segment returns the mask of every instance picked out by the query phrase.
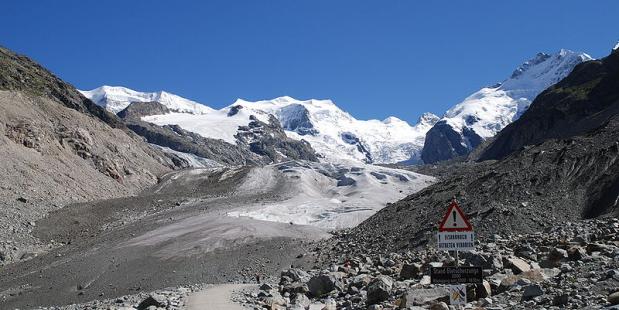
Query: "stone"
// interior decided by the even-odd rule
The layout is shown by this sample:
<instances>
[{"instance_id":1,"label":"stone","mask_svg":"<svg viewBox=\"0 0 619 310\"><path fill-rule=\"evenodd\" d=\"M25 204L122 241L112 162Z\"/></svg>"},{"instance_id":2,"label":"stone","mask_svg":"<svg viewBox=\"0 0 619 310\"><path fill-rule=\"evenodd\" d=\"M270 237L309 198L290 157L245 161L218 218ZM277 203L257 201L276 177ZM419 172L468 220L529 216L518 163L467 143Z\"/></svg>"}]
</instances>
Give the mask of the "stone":
<instances>
[{"instance_id":1,"label":"stone","mask_svg":"<svg viewBox=\"0 0 619 310\"><path fill-rule=\"evenodd\" d=\"M270 285L266 283L262 284L259 288L261 290L265 291L269 291L273 289L274 288Z\"/></svg>"},{"instance_id":2,"label":"stone","mask_svg":"<svg viewBox=\"0 0 619 310\"><path fill-rule=\"evenodd\" d=\"M568 294L562 294L554 296L552 303L553 306L564 306L568 304L569 299Z\"/></svg>"},{"instance_id":3,"label":"stone","mask_svg":"<svg viewBox=\"0 0 619 310\"><path fill-rule=\"evenodd\" d=\"M567 252L568 256L569 259L575 261L579 261L586 257L587 255L586 250L583 248L579 246L574 246L570 248L569 248Z\"/></svg>"},{"instance_id":4,"label":"stone","mask_svg":"<svg viewBox=\"0 0 619 310\"><path fill-rule=\"evenodd\" d=\"M607 301L612 305L618 305L619 303L619 291L618 291L611 294L607 297Z\"/></svg>"},{"instance_id":5,"label":"stone","mask_svg":"<svg viewBox=\"0 0 619 310\"><path fill-rule=\"evenodd\" d=\"M485 298L491 296L491 286L489 282L485 280L483 280L482 284L476 284L476 297L479 298Z\"/></svg>"},{"instance_id":6,"label":"stone","mask_svg":"<svg viewBox=\"0 0 619 310\"><path fill-rule=\"evenodd\" d=\"M414 264L405 264L403 265L399 275L400 280L401 279L413 279L417 278L420 274L422 265L413 263Z\"/></svg>"},{"instance_id":7,"label":"stone","mask_svg":"<svg viewBox=\"0 0 619 310\"><path fill-rule=\"evenodd\" d=\"M306 282L310 279L310 275L304 271L300 269L296 268L290 268L292 269L288 269L281 272L281 277L287 277L293 281L291 282Z\"/></svg>"},{"instance_id":8,"label":"stone","mask_svg":"<svg viewBox=\"0 0 619 310\"><path fill-rule=\"evenodd\" d=\"M329 273L330 274L323 274L312 277L307 284L309 291L312 296L319 297L325 295L334 290L341 285L337 279L334 275Z\"/></svg>"},{"instance_id":9,"label":"stone","mask_svg":"<svg viewBox=\"0 0 619 310\"><path fill-rule=\"evenodd\" d=\"M522 300L529 300L535 297L540 296L544 294L544 292L542 288L539 284L533 284L525 287L522 296Z\"/></svg>"},{"instance_id":10,"label":"stone","mask_svg":"<svg viewBox=\"0 0 619 310\"><path fill-rule=\"evenodd\" d=\"M166 298L162 295L156 294L150 294L148 297L141 302L140 303L137 308L139 310L143 310L147 309L151 307L159 308L160 307L164 308L167 306L167 302Z\"/></svg>"},{"instance_id":11,"label":"stone","mask_svg":"<svg viewBox=\"0 0 619 310\"><path fill-rule=\"evenodd\" d=\"M297 293L291 301L292 304L295 305L300 306L304 309L309 307L311 303L310 299L304 294Z\"/></svg>"},{"instance_id":12,"label":"stone","mask_svg":"<svg viewBox=\"0 0 619 310\"><path fill-rule=\"evenodd\" d=\"M527 262L522 259L514 257L509 257L511 258L507 258L507 261L509 266L513 272L514 274L518 274L531 270L530 266Z\"/></svg>"},{"instance_id":13,"label":"stone","mask_svg":"<svg viewBox=\"0 0 619 310\"><path fill-rule=\"evenodd\" d=\"M372 280L368 285L367 290L367 303L371 305L371 304L375 304L386 300L389 298L391 290L393 286L393 280L390 276L381 275Z\"/></svg>"},{"instance_id":14,"label":"stone","mask_svg":"<svg viewBox=\"0 0 619 310\"><path fill-rule=\"evenodd\" d=\"M439 302L434 304L428 309L433 310L449 310L449 306L444 302Z\"/></svg>"},{"instance_id":15,"label":"stone","mask_svg":"<svg viewBox=\"0 0 619 310\"><path fill-rule=\"evenodd\" d=\"M23 203L27 203L28 201L28 199L24 197L18 197L17 200L18 201Z\"/></svg>"},{"instance_id":16,"label":"stone","mask_svg":"<svg viewBox=\"0 0 619 310\"><path fill-rule=\"evenodd\" d=\"M449 291L444 288L426 288L428 289L420 288L415 288L407 291L404 298L402 306L407 307L417 306L436 301L440 301L449 302Z\"/></svg>"}]
</instances>

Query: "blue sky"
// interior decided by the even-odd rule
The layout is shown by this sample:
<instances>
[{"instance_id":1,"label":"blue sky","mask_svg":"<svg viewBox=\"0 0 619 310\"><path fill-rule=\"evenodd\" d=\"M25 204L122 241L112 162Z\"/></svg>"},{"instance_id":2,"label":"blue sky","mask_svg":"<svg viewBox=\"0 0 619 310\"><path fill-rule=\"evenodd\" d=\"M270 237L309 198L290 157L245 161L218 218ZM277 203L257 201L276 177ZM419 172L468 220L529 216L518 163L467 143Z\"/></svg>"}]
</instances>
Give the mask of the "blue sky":
<instances>
[{"instance_id":1,"label":"blue sky","mask_svg":"<svg viewBox=\"0 0 619 310\"><path fill-rule=\"evenodd\" d=\"M413 123L425 111L440 114L478 88L504 79L521 63L539 51L555 52L562 48L586 52L595 57L606 56L619 37L616 19L619 14L619 1L498 1L183 1L35 1L21 0L4 2L0 14L0 44L34 58L62 78L84 90L103 85L120 85L143 91L166 90L214 107L224 107L239 98L255 100L288 95L299 98L330 98L357 118L384 118L392 114Z\"/></svg>"}]
</instances>

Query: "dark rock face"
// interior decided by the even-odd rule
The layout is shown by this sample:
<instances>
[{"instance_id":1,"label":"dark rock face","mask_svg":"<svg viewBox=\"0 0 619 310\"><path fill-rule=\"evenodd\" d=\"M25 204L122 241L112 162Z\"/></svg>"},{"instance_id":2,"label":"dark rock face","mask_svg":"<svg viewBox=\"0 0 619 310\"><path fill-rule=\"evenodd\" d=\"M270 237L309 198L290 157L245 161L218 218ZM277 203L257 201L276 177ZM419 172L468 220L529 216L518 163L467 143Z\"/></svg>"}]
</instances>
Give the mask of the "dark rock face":
<instances>
[{"instance_id":1,"label":"dark rock face","mask_svg":"<svg viewBox=\"0 0 619 310\"><path fill-rule=\"evenodd\" d=\"M349 132L345 132L341 134L341 137L344 142L348 144L354 145L356 146L358 151L363 154L365 155L365 157L364 161L367 163L372 163L373 161L371 154L367 148L363 143L355 134Z\"/></svg>"},{"instance_id":2,"label":"dark rock face","mask_svg":"<svg viewBox=\"0 0 619 310\"><path fill-rule=\"evenodd\" d=\"M133 102L123 110L117 113L117 116L122 119L131 120L138 120L142 117L146 116L166 114L170 112L168 108L162 104L158 102Z\"/></svg>"},{"instance_id":3,"label":"dark rock face","mask_svg":"<svg viewBox=\"0 0 619 310\"><path fill-rule=\"evenodd\" d=\"M271 114L268 123L261 122L252 115L248 126L243 126L239 128L239 132L235 136L239 142L248 146L250 151L254 153L267 158L269 162L278 162L290 159L300 160L318 161L317 157L315 152L309 143L303 140L299 141L287 137L277 118Z\"/></svg>"},{"instance_id":4,"label":"dark rock face","mask_svg":"<svg viewBox=\"0 0 619 310\"><path fill-rule=\"evenodd\" d=\"M464 127L462 134L453 129L451 126L444 121L439 121L427 132L423 150L420 156L425 163L434 163L447 160L466 155L473 149L483 142L483 139L468 127Z\"/></svg>"},{"instance_id":5,"label":"dark rock face","mask_svg":"<svg viewBox=\"0 0 619 310\"><path fill-rule=\"evenodd\" d=\"M502 130L493 142L481 156L480 160L495 159L500 159L528 145L535 145L549 139L563 139L585 134L602 126L612 118L619 113L619 51L615 50L612 54L601 60L596 60L583 63L575 67L571 74L561 81L543 92L535 99L529 108L519 119Z\"/></svg>"},{"instance_id":6,"label":"dark rock face","mask_svg":"<svg viewBox=\"0 0 619 310\"><path fill-rule=\"evenodd\" d=\"M293 131L301 135L314 135L318 134L318 130L314 128L314 127L309 117L309 112L306 108L299 104L291 104L281 109L279 113L279 117L282 128L286 130Z\"/></svg>"}]
</instances>

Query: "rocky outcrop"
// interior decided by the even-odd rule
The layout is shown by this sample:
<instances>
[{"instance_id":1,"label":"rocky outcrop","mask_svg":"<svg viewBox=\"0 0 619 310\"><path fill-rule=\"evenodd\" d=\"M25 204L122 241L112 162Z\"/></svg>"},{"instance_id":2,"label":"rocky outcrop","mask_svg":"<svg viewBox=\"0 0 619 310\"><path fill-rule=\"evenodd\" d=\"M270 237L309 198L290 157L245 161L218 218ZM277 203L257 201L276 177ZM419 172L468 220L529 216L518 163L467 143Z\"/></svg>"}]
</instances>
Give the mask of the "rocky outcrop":
<instances>
[{"instance_id":1,"label":"rocky outcrop","mask_svg":"<svg viewBox=\"0 0 619 310\"><path fill-rule=\"evenodd\" d=\"M426 135L424 146L421 153L421 157L424 163L429 164L452 159L467 155L473 149L483 142L483 139L468 127L464 127L461 132L454 130L452 126L445 121L439 121L430 129Z\"/></svg>"},{"instance_id":2,"label":"rocky outcrop","mask_svg":"<svg viewBox=\"0 0 619 310\"><path fill-rule=\"evenodd\" d=\"M274 163L289 160L299 160L318 161L316 154L310 144L303 140L295 140L288 137L280 125L279 120L272 115L269 115L268 123L262 122L252 115L250 118L250 123L246 126L239 127L239 131L235 136L239 142L248 146L250 151L263 157L267 157L270 163Z\"/></svg>"},{"instance_id":3,"label":"rocky outcrop","mask_svg":"<svg viewBox=\"0 0 619 310\"><path fill-rule=\"evenodd\" d=\"M140 118L145 116L166 114L171 112L166 106L158 102L133 102L126 108L117 113L117 116L122 119L129 120L140 120Z\"/></svg>"}]
</instances>

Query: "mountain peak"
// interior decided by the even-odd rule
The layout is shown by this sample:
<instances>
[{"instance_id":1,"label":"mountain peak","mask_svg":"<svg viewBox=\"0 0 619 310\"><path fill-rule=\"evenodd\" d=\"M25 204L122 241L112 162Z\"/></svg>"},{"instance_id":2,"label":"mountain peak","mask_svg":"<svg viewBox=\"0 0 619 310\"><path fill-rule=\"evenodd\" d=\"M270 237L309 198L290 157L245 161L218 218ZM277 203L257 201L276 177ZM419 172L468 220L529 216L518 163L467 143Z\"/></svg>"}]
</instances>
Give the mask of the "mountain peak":
<instances>
[{"instance_id":1,"label":"mountain peak","mask_svg":"<svg viewBox=\"0 0 619 310\"><path fill-rule=\"evenodd\" d=\"M428 112L424 113L419 117L417 124L425 124L434 125L440 118L436 115L432 113Z\"/></svg>"},{"instance_id":2,"label":"mountain peak","mask_svg":"<svg viewBox=\"0 0 619 310\"><path fill-rule=\"evenodd\" d=\"M196 114L202 114L214 111L210 107L165 91L149 92L143 92L137 91L121 86L112 86L104 85L88 91L80 90L83 95L102 107L115 114L123 110L133 102L158 102L162 104L172 111Z\"/></svg>"}]
</instances>

